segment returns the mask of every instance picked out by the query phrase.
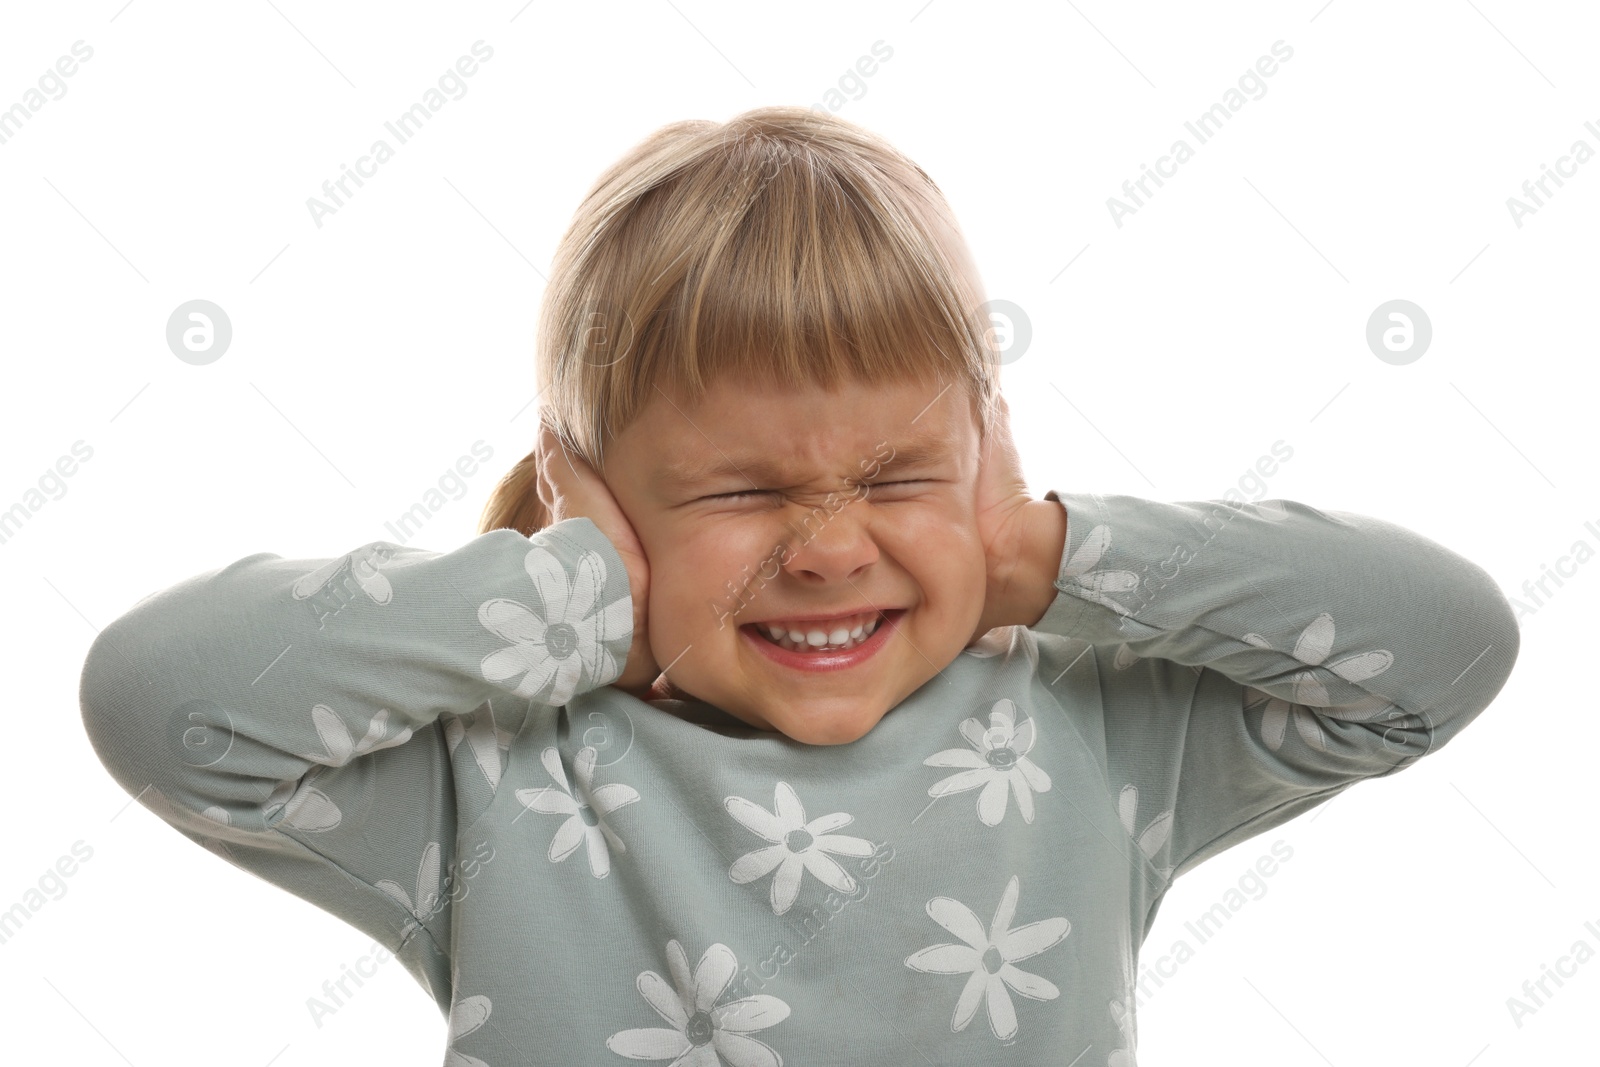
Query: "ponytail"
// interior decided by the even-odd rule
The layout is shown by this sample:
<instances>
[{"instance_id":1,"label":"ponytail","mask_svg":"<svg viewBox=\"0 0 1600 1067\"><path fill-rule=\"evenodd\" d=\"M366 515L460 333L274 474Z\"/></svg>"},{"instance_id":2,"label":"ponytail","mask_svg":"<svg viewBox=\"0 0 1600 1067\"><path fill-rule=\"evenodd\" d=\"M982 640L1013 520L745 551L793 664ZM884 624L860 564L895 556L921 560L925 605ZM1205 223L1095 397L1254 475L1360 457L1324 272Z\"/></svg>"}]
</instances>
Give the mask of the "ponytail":
<instances>
[{"instance_id":1,"label":"ponytail","mask_svg":"<svg viewBox=\"0 0 1600 1067\"><path fill-rule=\"evenodd\" d=\"M528 537L551 524L549 511L541 500L538 491L537 450L530 452L508 471L494 487L480 517L478 528L479 534L502 528L514 529Z\"/></svg>"}]
</instances>

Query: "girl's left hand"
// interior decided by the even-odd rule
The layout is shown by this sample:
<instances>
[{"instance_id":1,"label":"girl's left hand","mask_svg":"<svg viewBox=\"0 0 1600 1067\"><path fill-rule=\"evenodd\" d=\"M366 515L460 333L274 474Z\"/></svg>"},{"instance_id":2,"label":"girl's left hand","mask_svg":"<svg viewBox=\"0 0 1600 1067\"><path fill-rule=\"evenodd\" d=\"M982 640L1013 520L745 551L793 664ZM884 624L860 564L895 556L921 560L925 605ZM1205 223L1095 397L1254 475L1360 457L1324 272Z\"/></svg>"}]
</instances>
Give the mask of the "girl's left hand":
<instances>
[{"instance_id":1,"label":"girl's left hand","mask_svg":"<svg viewBox=\"0 0 1600 1067\"><path fill-rule=\"evenodd\" d=\"M1021 563L1026 524L1022 521L1026 505L1034 502L1023 476L1019 454L1010 431L1008 406L1003 396L997 396L989 431L980 449L980 462L976 485L975 510L978 532L984 550L987 581L984 607L972 641L979 639L992 628L1022 622L1015 604L1025 591L1012 588Z\"/></svg>"}]
</instances>

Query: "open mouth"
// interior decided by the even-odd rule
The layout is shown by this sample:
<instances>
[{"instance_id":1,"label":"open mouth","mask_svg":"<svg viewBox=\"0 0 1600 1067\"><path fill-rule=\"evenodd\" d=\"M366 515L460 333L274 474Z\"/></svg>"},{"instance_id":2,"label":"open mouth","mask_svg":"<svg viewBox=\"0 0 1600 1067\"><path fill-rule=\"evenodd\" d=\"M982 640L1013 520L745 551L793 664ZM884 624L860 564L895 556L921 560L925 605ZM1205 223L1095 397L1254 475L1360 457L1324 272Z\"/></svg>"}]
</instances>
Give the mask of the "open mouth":
<instances>
[{"instance_id":1,"label":"open mouth","mask_svg":"<svg viewBox=\"0 0 1600 1067\"><path fill-rule=\"evenodd\" d=\"M751 623L744 627L759 639L793 653L810 654L847 652L867 642L886 621L901 614L904 608L879 612L848 627L814 624L803 631L769 623Z\"/></svg>"}]
</instances>

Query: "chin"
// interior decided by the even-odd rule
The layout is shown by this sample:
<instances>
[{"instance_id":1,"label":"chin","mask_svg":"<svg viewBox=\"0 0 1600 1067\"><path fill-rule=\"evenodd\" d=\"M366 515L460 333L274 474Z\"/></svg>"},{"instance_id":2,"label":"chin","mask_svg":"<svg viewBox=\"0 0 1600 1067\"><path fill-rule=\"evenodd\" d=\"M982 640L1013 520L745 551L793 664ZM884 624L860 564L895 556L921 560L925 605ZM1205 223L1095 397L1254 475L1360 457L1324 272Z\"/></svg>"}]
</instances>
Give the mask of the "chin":
<instances>
[{"instance_id":1,"label":"chin","mask_svg":"<svg viewBox=\"0 0 1600 1067\"><path fill-rule=\"evenodd\" d=\"M784 722L772 727L791 739L805 744L822 746L851 744L867 735L882 718L882 713L868 716L857 714L808 716L798 722Z\"/></svg>"}]
</instances>

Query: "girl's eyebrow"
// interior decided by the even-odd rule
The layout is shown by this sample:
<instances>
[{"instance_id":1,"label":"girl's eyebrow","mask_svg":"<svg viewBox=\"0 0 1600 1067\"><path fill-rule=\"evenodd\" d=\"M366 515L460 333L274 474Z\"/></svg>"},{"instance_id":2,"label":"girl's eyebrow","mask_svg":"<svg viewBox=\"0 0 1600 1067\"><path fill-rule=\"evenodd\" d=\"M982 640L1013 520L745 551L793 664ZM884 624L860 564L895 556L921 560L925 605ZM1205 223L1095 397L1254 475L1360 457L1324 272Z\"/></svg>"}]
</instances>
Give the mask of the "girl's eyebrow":
<instances>
[{"instance_id":1,"label":"girl's eyebrow","mask_svg":"<svg viewBox=\"0 0 1600 1067\"><path fill-rule=\"evenodd\" d=\"M730 475L742 475L751 480L783 483L791 474L775 457L765 454L734 459L720 453L714 458L669 462L658 470L658 480L674 487L687 488ZM898 469L942 462L951 456L950 442L942 438L916 440L900 446L884 443L877 452L861 457L863 473L876 467L894 467Z\"/></svg>"}]
</instances>

